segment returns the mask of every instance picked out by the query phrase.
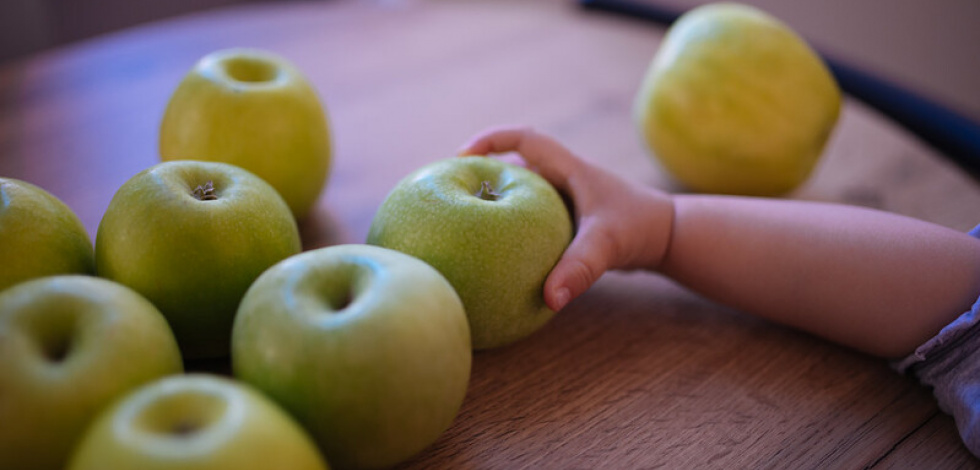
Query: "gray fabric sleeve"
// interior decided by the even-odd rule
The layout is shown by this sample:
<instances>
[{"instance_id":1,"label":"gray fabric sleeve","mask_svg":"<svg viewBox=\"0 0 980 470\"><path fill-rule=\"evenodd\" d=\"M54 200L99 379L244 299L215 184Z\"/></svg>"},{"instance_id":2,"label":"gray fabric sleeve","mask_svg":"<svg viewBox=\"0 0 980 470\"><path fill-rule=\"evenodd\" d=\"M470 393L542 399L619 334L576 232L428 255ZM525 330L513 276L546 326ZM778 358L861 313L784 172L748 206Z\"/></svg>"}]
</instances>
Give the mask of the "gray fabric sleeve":
<instances>
[{"instance_id":1,"label":"gray fabric sleeve","mask_svg":"<svg viewBox=\"0 0 980 470\"><path fill-rule=\"evenodd\" d=\"M941 409L953 416L963 442L973 455L980 458L980 298L971 309L959 317L908 356L891 364L898 372L910 374L919 380L924 386L931 387ZM980 225L969 233L980 239Z\"/></svg>"}]
</instances>

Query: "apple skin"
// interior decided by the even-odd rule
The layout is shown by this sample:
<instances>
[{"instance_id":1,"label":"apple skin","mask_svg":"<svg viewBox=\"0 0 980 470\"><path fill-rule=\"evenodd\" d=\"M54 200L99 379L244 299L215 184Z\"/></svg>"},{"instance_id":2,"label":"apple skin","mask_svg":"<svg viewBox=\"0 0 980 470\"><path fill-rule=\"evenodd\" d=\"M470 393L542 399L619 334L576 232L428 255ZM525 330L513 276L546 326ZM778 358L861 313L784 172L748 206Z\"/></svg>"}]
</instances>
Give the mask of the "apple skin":
<instances>
[{"instance_id":1,"label":"apple skin","mask_svg":"<svg viewBox=\"0 0 980 470\"><path fill-rule=\"evenodd\" d=\"M162 376L182 372L182 364L176 341L164 318L152 304L128 288L108 281L86 276L70 275L47 277L24 282L0 293L0 442L0 461L3 467L22 470L62 468L87 425L104 407L133 388Z\"/></svg>"},{"instance_id":2,"label":"apple skin","mask_svg":"<svg viewBox=\"0 0 980 470\"><path fill-rule=\"evenodd\" d=\"M0 291L20 282L40 277L62 274L94 274L94 262L93 245L78 217L61 201L40 187L16 179L0 177L0 267Z\"/></svg>"},{"instance_id":3,"label":"apple skin","mask_svg":"<svg viewBox=\"0 0 980 470\"><path fill-rule=\"evenodd\" d=\"M238 304L251 283L267 268L301 250L297 225L285 203L275 190L260 178L234 165L211 162L177 161L158 164L132 177L115 194L98 228L95 251L97 275L131 287L155 304L168 320L186 358L229 356L231 327ZM194 193L197 187L213 181L216 200L204 200Z\"/></svg>"},{"instance_id":4,"label":"apple skin","mask_svg":"<svg viewBox=\"0 0 980 470\"><path fill-rule=\"evenodd\" d=\"M694 191L763 196L780 195L796 188L806 180L817 163L839 116L841 104L841 92L826 66L811 48L785 24L759 10L745 5L722 3L698 7L685 14L670 28L649 69L635 101L635 123L653 155L674 178Z\"/></svg>"},{"instance_id":5,"label":"apple skin","mask_svg":"<svg viewBox=\"0 0 980 470\"><path fill-rule=\"evenodd\" d=\"M84 435L71 460L69 470L261 470L267 469L324 470L329 468L304 430L284 411L267 398L243 384L224 378L203 374L191 374L164 378L146 385L126 396L100 415Z\"/></svg>"},{"instance_id":6,"label":"apple skin","mask_svg":"<svg viewBox=\"0 0 980 470\"><path fill-rule=\"evenodd\" d=\"M544 179L530 170L492 158L469 156L437 161L414 172L398 183L375 214L367 239L367 243L400 251L419 258L433 266L449 280L462 300L469 320L474 349L485 349L504 346L527 336L542 327L555 314L546 305L543 298L544 281L570 242L573 230L570 215L559 193ZM486 180L500 198L491 202L477 196Z\"/></svg>"},{"instance_id":7,"label":"apple skin","mask_svg":"<svg viewBox=\"0 0 980 470\"><path fill-rule=\"evenodd\" d=\"M235 376L248 382L285 407L311 432L329 462L336 468L383 469L408 459L435 441L451 425L466 395L472 358L468 325L461 301L447 281L435 270L418 259L393 251L366 245L340 245L306 252L288 259L265 272L248 291L238 311L233 332L232 364Z\"/></svg>"},{"instance_id":8,"label":"apple skin","mask_svg":"<svg viewBox=\"0 0 980 470\"><path fill-rule=\"evenodd\" d=\"M326 182L331 164L331 142L327 116L314 89L300 71L285 59L270 52L252 49L227 49L214 52L200 59L181 81L168 102L161 124L159 136L159 151L163 161L186 159L226 162L242 167L264 179L283 196L296 218L303 218L315 204Z\"/></svg>"}]
</instances>

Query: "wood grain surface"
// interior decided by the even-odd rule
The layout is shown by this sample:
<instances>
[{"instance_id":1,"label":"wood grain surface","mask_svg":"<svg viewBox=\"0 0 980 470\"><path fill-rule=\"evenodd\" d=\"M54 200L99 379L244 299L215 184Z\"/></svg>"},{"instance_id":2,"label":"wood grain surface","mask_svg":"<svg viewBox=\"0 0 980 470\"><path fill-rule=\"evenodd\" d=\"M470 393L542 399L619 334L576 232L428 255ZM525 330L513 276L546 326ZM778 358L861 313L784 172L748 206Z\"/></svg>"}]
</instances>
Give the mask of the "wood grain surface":
<instances>
[{"instance_id":1,"label":"wood grain surface","mask_svg":"<svg viewBox=\"0 0 980 470\"><path fill-rule=\"evenodd\" d=\"M489 1L287 2L224 9L140 27L9 63L0 69L0 175L27 180L51 191L77 212L92 237L115 190L137 172L157 162L157 131L166 101L180 79L199 57L216 49L241 46L266 48L289 58L310 77L329 111L335 143L333 173L313 215L301 225L305 248L364 241L373 213L397 180L426 163L450 156L470 135L490 125L525 123L555 136L585 158L645 184L679 191L644 151L630 118L633 97L664 32L661 28L582 11L567 1ZM455 423L436 443L403 468L927 468L973 468L979 465L960 442L951 418L939 412L929 391L890 370L887 363L717 305L651 273L611 273L537 334L511 347L476 353L470 391ZM965 230L980 222L980 186L977 181L879 115L850 100L814 178L788 197L872 206Z\"/></svg>"}]
</instances>

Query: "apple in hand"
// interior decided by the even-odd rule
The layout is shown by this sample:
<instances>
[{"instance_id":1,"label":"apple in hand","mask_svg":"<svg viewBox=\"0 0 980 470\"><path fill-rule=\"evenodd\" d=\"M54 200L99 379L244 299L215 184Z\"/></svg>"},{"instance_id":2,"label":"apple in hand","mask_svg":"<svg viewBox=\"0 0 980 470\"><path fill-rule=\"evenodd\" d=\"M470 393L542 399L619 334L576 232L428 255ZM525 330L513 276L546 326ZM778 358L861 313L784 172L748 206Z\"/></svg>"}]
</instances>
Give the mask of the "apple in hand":
<instances>
[{"instance_id":1,"label":"apple in hand","mask_svg":"<svg viewBox=\"0 0 980 470\"><path fill-rule=\"evenodd\" d=\"M311 210L323 188L329 172L331 160L331 142L326 114L314 89L299 70L283 58L268 52L249 49L228 49L214 52L203 57L185 76L170 99L163 116L159 137L159 152L164 161L186 159L226 162L242 167L264 179L280 193L296 217L301 218Z\"/></svg>"},{"instance_id":2,"label":"apple in hand","mask_svg":"<svg viewBox=\"0 0 980 470\"><path fill-rule=\"evenodd\" d=\"M197 469L220 470L263 470L267 469L324 470L328 468L310 438L292 418L267 398L243 384L224 378L202 374L191 374L164 378L144 386L129 394L101 414L85 433L71 460L68 470L186 470Z\"/></svg>"},{"instance_id":3,"label":"apple in hand","mask_svg":"<svg viewBox=\"0 0 980 470\"><path fill-rule=\"evenodd\" d=\"M94 274L94 264L92 243L80 221L68 206L43 189L20 180L0 177L0 291L17 283L34 278L59 274Z\"/></svg>"},{"instance_id":4,"label":"apple in hand","mask_svg":"<svg viewBox=\"0 0 980 470\"><path fill-rule=\"evenodd\" d=\"M249 286L265 269L301 250L297 225L286 204L273 188L257 176L230 164L208 162L176 161L162 163L141 172L126 182L113 197L98 228L95 250L97 275L119 282L136 290L157 306L171 324L185 358L228 356L232 323L240 300Z\"/></svg>"},{"instance_id":5,"label":"apple in hand","mask_svg":"<svg viewBox=\"0 0 980 470\"><path fill-rule=\"evenodd\" d=\"M678 181L696 191L766 196L778 195L796 188L806 180L818 161L838 118L841 105L841 92L826 66L810 47L785 24L751 6L723 3L698 7L683 15L668 31L647 73L635 103L635 122L653 154Z\"/></svg>"},{"instance_id":6,"label":"apple in hand","mask_svg":"<svg viewBox=\"0 0 980 470\"><path fill-rule=\"evenodd\" d=\"M506 345L527 336L545 324L555 314L544 304L543 283L571 240L572 226L570 216L558 192L544 179L530 170L490 158L471 156L439 161L422 168L405 178L392 190L375 215L367 239L368 243L400 251L419 258L433 266L448 279L462 299L469 321L474 349L483 349Z\"/></svg>"},{"instance_id":7,"label":"apple in hand","mask_svg":"<svg viewBox=\"0 0 980 470\"><path fill-rule=\"evenodd\" d=\"M472 359L468 326L462 304L450 285L436 270L421 261L398 252L368 245L341 245L310 251L287 259L266 271L250 288L239 308L233 331L232 363L235 376L264 392L291 412L311 433L334 468L385 468L406 460L434 442L453 421L467 391Z\"/></svg>"},{"instance_id":8,"label":"apple in hand","mask_svg":"<svg viewBox=\"0 0 980 470\"><path fill-rule=\"evenodd\" d=\"M133 291L118 284L88 276L69 275L48 277L23 282L0 293L0 467L21 470L62 468L85 428L101 409L133 388L164 375L180 373L183 367L176 342L166 321L153 305Z\"/></svg>"}]
</instances>

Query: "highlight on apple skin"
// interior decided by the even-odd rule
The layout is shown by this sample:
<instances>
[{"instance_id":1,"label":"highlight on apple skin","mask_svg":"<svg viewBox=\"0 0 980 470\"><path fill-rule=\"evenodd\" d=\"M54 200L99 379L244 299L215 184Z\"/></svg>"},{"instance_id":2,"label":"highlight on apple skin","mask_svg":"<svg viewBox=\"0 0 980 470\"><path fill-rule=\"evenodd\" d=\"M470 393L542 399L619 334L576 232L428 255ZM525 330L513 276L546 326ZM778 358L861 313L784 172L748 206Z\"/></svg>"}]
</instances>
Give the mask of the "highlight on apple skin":
<instances>
[{"instance_id":1,"label":"highlight on apple skin","mask_svg":"<svg viewBox=\"0 0 980 470\"><path fill-rule=\"evenodd\" d=\"M182 372L183 368L177 344L165 319L153 305L130 289L109 281L87 276L70 275L39 278L21 283L0 293L0 463L2 467L21 470L63 468L75 444L90 421L105 407L138 386L161 377Z\"/></svg>"}]
</instances>

